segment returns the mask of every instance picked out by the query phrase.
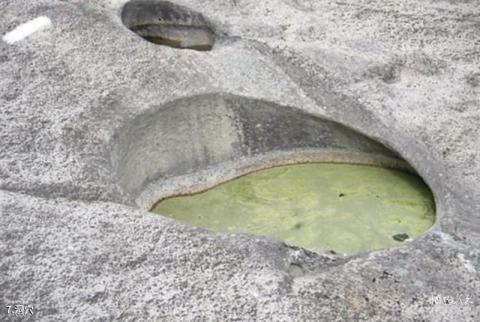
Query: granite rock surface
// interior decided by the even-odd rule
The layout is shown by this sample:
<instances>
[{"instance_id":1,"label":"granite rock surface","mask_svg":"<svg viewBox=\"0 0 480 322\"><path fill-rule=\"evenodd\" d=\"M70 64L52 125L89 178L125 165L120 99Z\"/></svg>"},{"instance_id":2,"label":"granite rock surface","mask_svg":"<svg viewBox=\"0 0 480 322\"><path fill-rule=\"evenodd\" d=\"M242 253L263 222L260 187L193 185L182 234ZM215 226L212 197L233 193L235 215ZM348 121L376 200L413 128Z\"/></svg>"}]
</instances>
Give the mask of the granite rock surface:
<instances>
[{"instance_id":1,"label":"granite rock surface","mask_svg":"<svg viewBox=\"0 0 480 322\"><path fill-rule=\"evenodd\" d=\"M120 13L125 0L4 0L0 2L0 34L5 34L19 25L42 15L53 21L51 27L10 45L0 39L0 308L0 320L63 321L149 320L164 321L332 321L336 320L417 321L478 321L480 314L480 38L480 3L476 0L335 1L285 0L177 0L178 4L202 13L217 36L213 49L207 52L176 49L147 42L122 24ZM340 123L388 146L411 164L434 192L437 208L437 222L424 236L402 247L352 256L308 252L271 239L238 234L213 233L151 214L135 205L119 183L112 166L111 153L120 129L134 119L175 100L220 93L259 100L297 109ZM34 315L14 316L7 311L7 305L33 305Z\"/></svg>"}]
</instances>

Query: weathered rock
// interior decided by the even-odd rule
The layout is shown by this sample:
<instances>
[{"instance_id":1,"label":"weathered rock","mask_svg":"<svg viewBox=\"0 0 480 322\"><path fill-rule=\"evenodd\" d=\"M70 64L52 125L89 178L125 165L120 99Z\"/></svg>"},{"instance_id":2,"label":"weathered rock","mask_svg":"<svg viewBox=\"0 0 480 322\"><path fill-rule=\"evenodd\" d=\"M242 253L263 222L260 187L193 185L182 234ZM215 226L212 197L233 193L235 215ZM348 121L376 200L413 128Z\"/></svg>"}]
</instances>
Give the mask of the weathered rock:
<instances>
[{"instance_id":1,"label":"weathered rock","mask_svg":"<svg viewBox=\"0 0 480 322\"><path fill-rule=\"evenodd\" d=\"M477 102L480 94L475 75L480 66L477 6L476 1L318 1L246 0L240 1L184 0L180 3L209 18L213 28L231 36L204 53L153 46L124 27L120 14L125 0L58 1L54 0L0 1L0 33L4 34L22 23L43 15L52 19L52 27L13 44L0 43L0 294L1 320L17 319L6 315L5 305L26 304L36 308L32 320L247 320L311 321L316 320L371 320L386 321L423 320L476 321L480 313L480 201L480 115ZM175 101L218 95L265 102L273 106L285 106L319 117L334 120L388 146L410 163L431 187L437 202L437 223L422 238L398 248L350 257L332 254L316 254L264 238L225 234L214 234L150 214L137 207L119 183L110 155L121 129L139 117L145 118ZM457 302L445 304L438 297L453 297Z\"/></svg>"}]
</instances>

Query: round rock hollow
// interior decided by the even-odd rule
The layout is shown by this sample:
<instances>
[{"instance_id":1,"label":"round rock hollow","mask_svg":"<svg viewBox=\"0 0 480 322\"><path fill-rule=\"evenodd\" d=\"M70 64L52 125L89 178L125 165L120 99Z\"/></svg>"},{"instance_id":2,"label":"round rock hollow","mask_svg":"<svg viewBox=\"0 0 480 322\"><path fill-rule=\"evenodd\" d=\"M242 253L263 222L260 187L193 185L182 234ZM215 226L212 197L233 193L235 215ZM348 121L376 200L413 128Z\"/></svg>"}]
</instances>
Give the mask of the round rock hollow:
<instances>
[{"instance_id":1,"label":"round rock hollow","mask_svg":"<svg viewBox=\"0 0 480 322\"><path fill-rule=\"evenodd\" d=\"M132 0L123 7L121 17L125 26L148 41L156 44L163 45L175 48L188 49L203 51L211 50L215 42L215 35L202 15L185 7L177 5L168 1L144 0Z\"/></svg>"},{"instance_id":2,"label":"round rock hollow","mask_svg":"<svg viewBox=\"0 0 480 322\"><path fill-rule=\"evenodd\" d=\"M274 237L313 250L332 250L348 253L355 253L399 245L393 235L407 233L414 239L433 224L434 206L431 192L410 166L398 154L379 143L338 123L320 118L300 110L263 101L225 94L212 94L177 100L155 108L133 120L119 132L112 157L119 183L135 203L143 209L150 209L160 200L174 196L196 194L251 172L282 165L291 165L291 169L283 174L283 167L267 170L272 176L255 173L194 196L168 199L154 207L154 212L217 231L241 232ZM335 163L330 165L295 166L297 163ZM251 229L245 230L244 222L250 222ZM230 211L235 214L231 219L225 214ZM269 230L266 223L276 221Z\"/></svg>"}]
</instances>

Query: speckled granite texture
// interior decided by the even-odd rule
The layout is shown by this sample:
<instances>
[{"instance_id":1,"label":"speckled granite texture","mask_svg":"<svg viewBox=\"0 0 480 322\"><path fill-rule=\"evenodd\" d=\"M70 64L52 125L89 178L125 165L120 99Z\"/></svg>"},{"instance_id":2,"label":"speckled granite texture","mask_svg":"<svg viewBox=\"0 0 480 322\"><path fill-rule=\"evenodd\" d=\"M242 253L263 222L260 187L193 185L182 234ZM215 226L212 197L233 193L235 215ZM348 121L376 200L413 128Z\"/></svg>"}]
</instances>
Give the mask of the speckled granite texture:
<instances>
[{"instance_id":1,"label":"speckled granite texture","mask_svg":"<svg viewBox=\"0 0 480 322\"><path fill-rule=\"evenodd\" d=\"M61 321L354 321L478 321L480 310L480 6L479 0L330 1L288 0L180 0L176 2L204 15L217 37L212 51L202 52L169 48L147 42L124 26L119 15L125 1L89 0L1 0L0 5L0 34L5 34L21 24L42 15L51 19L52 26L12 45L0 41L0 311L0 320ZM183 98L212 95L242 97L300 110L343 124L385 144L409 162L432 188L437 202L437 223L422 237L404 247L348 257L340 255L313 253L265 238L209 232L142 211L118 182L111 157L120 130L137 118ZM6 305L30 304L35 312L22 317L7 313Z\"/></svg>"}]
</instances>

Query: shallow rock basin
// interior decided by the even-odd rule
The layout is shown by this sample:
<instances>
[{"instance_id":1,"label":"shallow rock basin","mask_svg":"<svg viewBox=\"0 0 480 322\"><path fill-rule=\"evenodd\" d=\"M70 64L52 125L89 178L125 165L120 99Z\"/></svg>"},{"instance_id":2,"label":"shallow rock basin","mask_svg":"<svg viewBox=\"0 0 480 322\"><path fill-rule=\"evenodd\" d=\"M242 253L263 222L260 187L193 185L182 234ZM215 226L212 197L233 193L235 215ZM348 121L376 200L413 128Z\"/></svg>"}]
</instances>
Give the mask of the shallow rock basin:
<instances>
[{"instance_id":1,"label":"shallow rock basin","mask_svg":"<svg viewBox=\"0 0 480 322\"><path fill-rule=\"evenodd\" d=\"M209 25L201 14L193 11L185 7L167 1L149 0L133 0L126 3L122 10L122 20L125 26L148 41L157 44L176 48L187 49L192 49L202 51L211 50L215 42L215 36Z\"/></svg>"},{"instance_id":2,"label":"shallow rock basin","mask_svg":"<svg viewBox=\"0 0 480 322\"><path fill-rule=\"evenodd\" d=\"M273 237L294 245L317 251L326 251L331 250L341 253L358 253L400 245L422 234L433 224L435 209L432 193L419 177L405 172L377 167L343 164L321 163L311 163L276 167L251 173L197 194L163 199L154 206L152 211L196 226L203 227L214 231L244 233Z\"/></svg>"}]
</instances>

